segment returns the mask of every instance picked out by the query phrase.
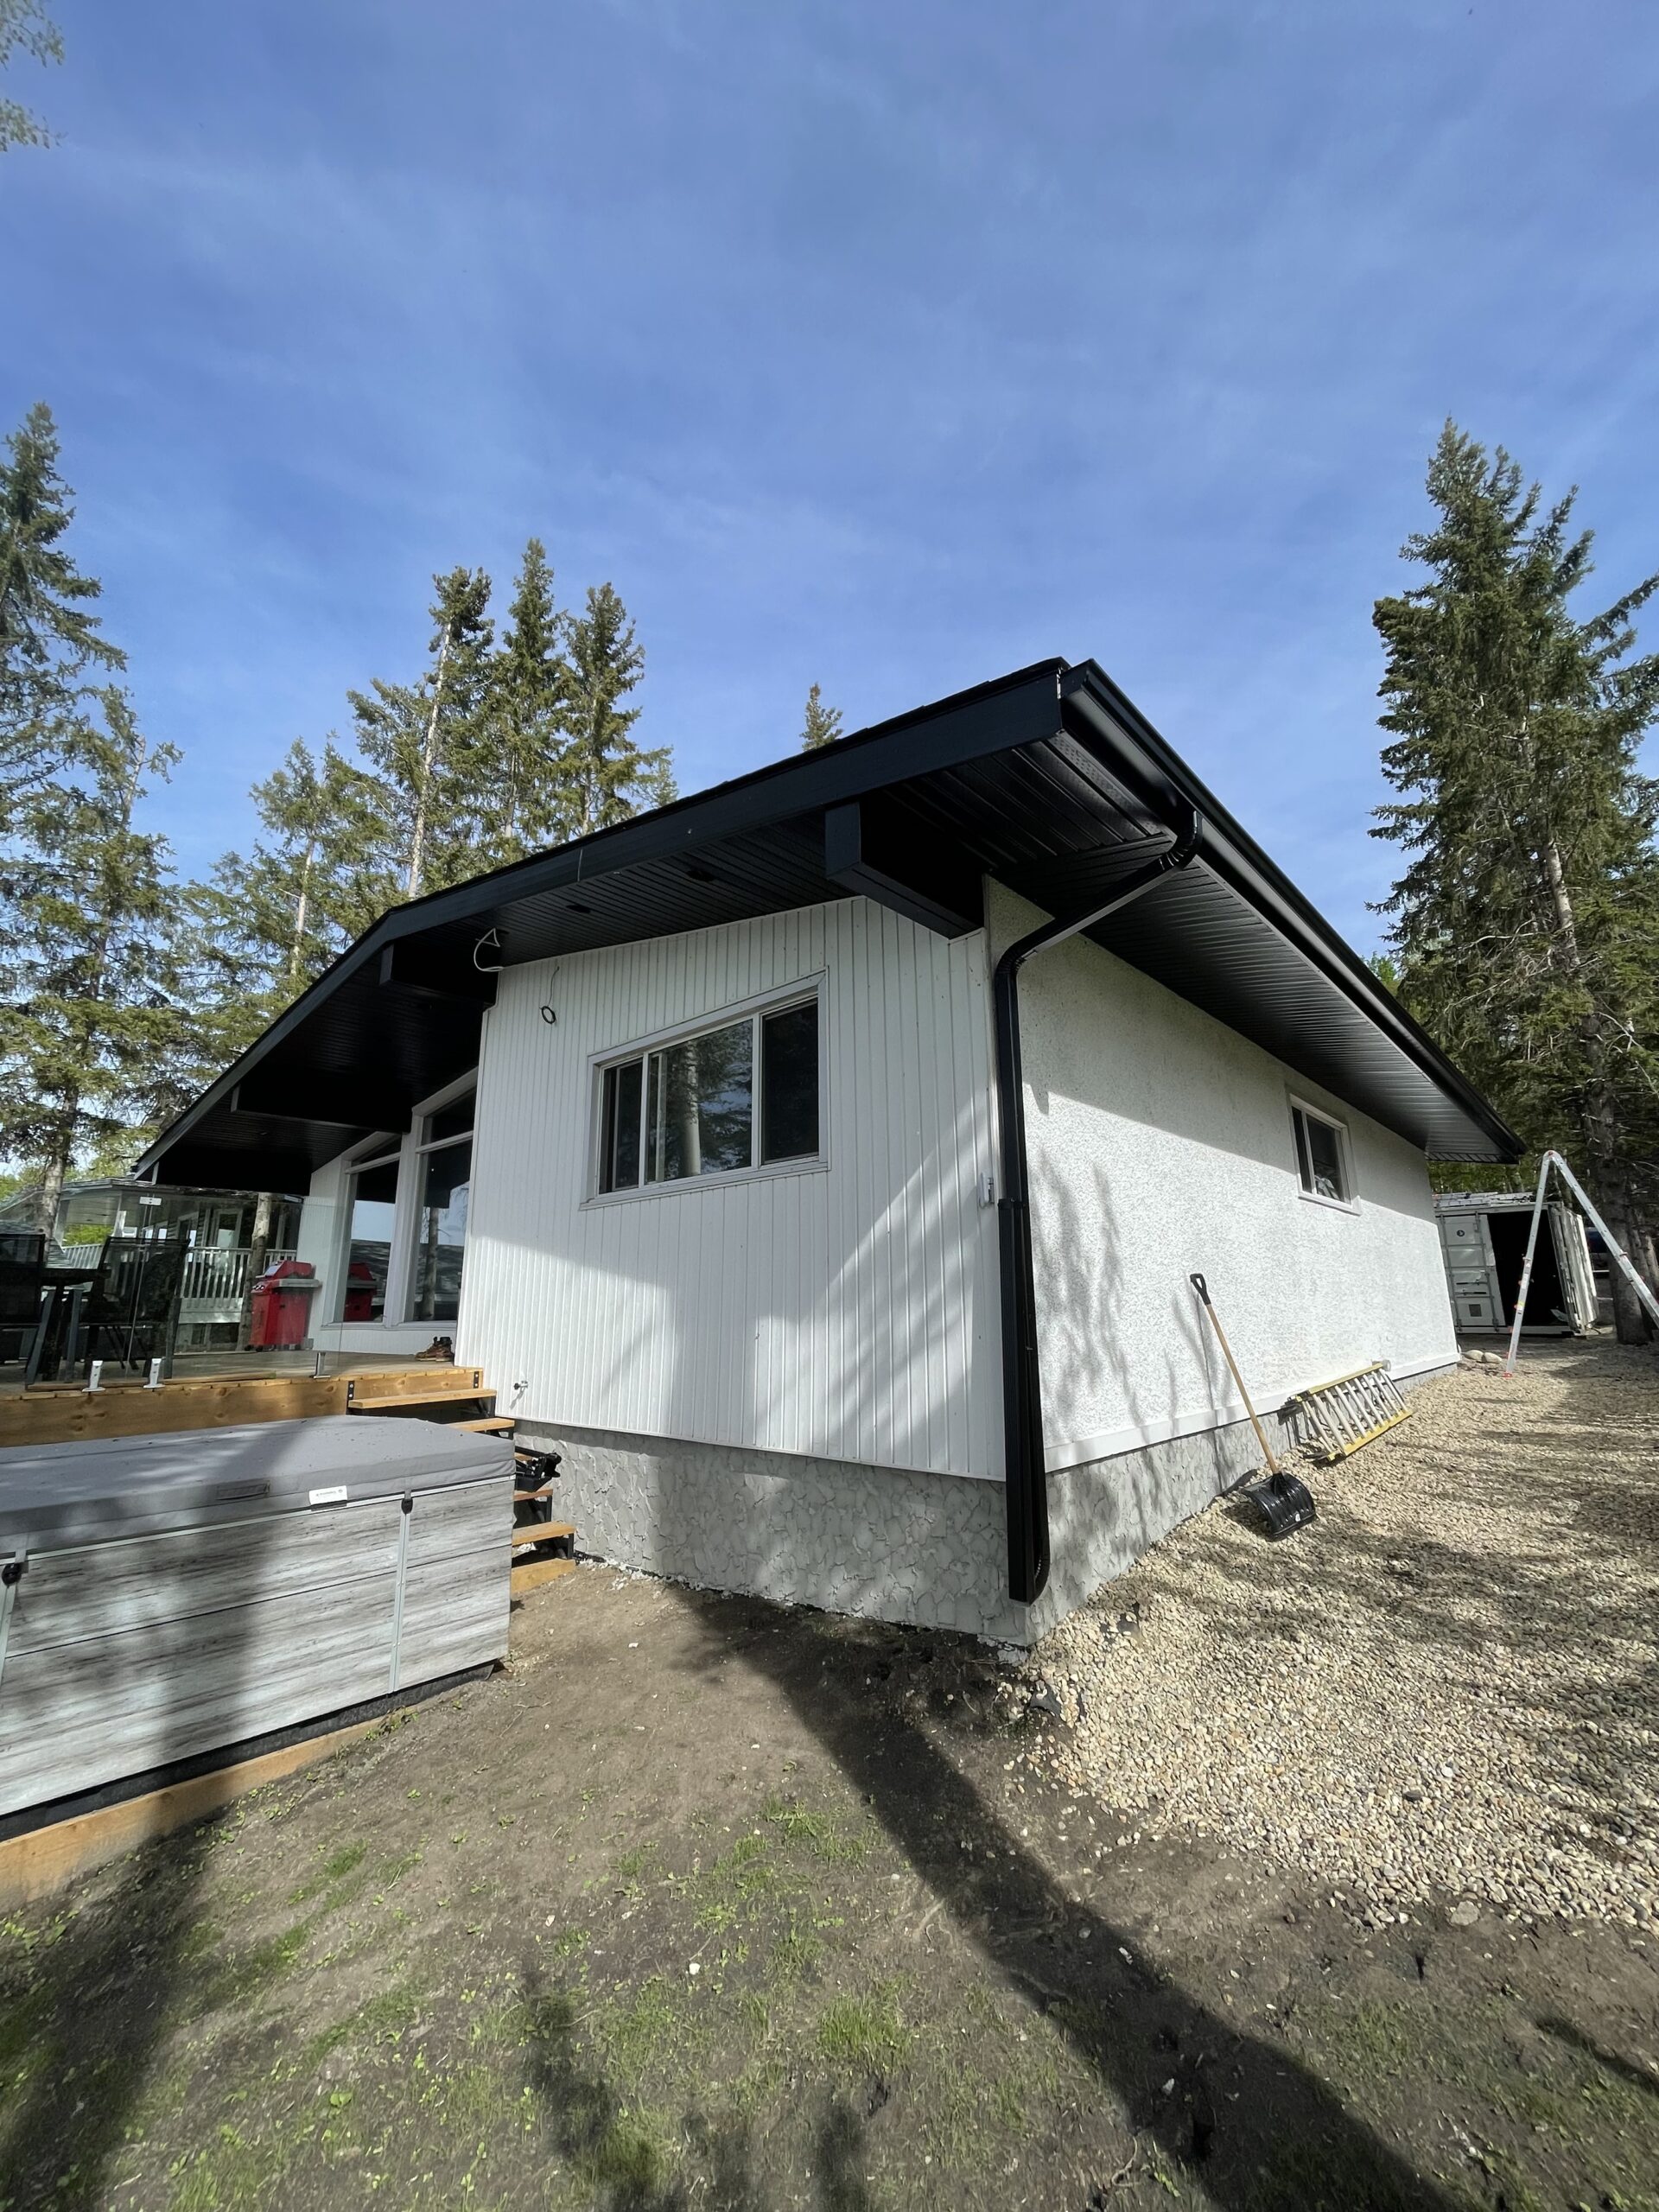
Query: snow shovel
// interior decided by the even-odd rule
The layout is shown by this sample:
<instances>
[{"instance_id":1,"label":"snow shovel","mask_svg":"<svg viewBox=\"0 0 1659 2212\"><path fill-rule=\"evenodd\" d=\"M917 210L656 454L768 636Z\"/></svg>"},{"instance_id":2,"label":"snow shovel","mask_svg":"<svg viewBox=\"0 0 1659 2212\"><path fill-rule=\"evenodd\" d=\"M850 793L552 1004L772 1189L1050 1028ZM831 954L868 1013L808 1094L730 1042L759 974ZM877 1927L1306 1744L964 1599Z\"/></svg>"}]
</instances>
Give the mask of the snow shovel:
<instances>
[{"instance_id":1,"label":"snow shovel","mask_svg":"<svg viewBox=\"0 0 1659 2212\"><path fill-rule=\"evenodd\" d=\"M1249 1485L1236 1485L1262 1516L1268 1541L1280 1541L1315 1518L1315 1504L1310 1491L1300 1478L1280 1466L1255 1411L1212 1301L1203 1274L1194 1273L1189 1277L1213 1326L1224 1358L1243 1399L1268 1470L1266 1480Z\"/></svg>"}]
</instances>

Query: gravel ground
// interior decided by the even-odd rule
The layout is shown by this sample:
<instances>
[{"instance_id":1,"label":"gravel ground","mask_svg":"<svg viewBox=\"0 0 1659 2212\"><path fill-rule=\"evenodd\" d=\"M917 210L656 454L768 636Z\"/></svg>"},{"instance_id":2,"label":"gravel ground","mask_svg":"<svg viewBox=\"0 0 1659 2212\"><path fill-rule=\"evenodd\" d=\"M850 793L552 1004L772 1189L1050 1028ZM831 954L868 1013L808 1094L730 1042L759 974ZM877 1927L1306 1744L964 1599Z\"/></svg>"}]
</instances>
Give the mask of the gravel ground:
<instances>
[{"instance_id":1,"label":"gravel ground","mask_svg":"<svg viewBox=\"0 0 1659 2212\"><path fill-rule=\"evenodd\" d=\"M1063 1777L1151 1831L1185 1827L1308 1873L1369 1924L1428 1909L1464 1923L1488 1912L1659 1925L1659 1710L1656 1710L1656 1599L1659 1594L1659 1359L1649 1351L1597 1343L1527 1344L1513 1380L1484 1362L1469 1363L1414 1395L1414 1419L1335 1468L1307 1470L1319 1518L1285 1542L1268 1546L1241 1505L1220 1503L1185 1527L1049 1638L1037 1655L1065 1721L1048 1752Z\"/></svg>"}]
</instances>

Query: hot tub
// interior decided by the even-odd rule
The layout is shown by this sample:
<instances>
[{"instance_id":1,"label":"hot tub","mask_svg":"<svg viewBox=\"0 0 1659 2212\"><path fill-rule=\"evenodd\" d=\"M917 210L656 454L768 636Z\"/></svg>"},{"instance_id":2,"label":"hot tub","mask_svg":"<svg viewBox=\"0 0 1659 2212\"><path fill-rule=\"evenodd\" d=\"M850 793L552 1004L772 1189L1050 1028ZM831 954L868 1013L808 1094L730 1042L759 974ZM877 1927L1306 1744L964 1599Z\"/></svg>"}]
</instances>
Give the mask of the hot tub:
<instances>
[{"instance_id":1,"label":"hot tub","mask_svg":"<svg viewBox=\"0 0 1659 2212\"><path fill-rule=\"evenodd\" d=\"M499 1658L508 1637L513 1452L503 1438L407 1419L345 1415L225 1429L0 1450L0 1815L158 1770Z\"/></svg>"}]
</instances>

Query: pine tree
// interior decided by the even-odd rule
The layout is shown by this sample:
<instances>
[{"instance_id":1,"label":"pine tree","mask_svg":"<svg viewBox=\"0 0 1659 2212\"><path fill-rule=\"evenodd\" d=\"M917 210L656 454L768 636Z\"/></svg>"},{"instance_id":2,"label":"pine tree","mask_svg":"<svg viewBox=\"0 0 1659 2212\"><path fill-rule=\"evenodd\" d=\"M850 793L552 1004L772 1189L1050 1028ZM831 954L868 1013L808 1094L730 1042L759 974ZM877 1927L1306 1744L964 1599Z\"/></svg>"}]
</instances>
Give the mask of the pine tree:
<instances>
[{"instance_id":1,"label":"pine tree","mask_svg":"<svg viewBox=\"0 0 1659 2212\"><path fill-rule=\"evenodd\" d=\"M61 34L40 0L0 0L0 67L6 66L18 49L44 66L63 60ZM9 97L0 96L0 152L13 145L48 146L52 143L50 131L29 109Z\"/></svg>"},{"instance_id":2,"label":"pine tree","mask_svg":"<svg viewBox=\"0 0 1659 2212\"><path fill-rule=\"evenodd\" d=\"M381 844L384 825L380 790L372 777L344 756L331 736L318 753L296 740L281 767L251 790L262 833L246 855L234 850L223 855L210 882L188 887L182 939L191 1001L214 1026L217 1065L226 1065L400 894Z\"/></svg>"},{"instance_id":3,"label":"pine tree","mask_svg":"<svg viewBox=\"0 0 1659 2212\"><path fill-rule=\"evenodd\" d=\"M585 612L569 625L569 695L565 711L566 746L561 765L571 836L584 836L621 821L645 808L665 804L676 795L670 750L640 748L631 734L642 709L622 704L642 678L645 657L623 604L610 583L587 589Z\"/></svg>"},{"instance_id":4,"label":"pine tree","mask_svg":"<svg viewBox=\"0 0 1659 2212\"><path fill-rule=\"evenodd\" d=\"M1405 799L1380 810L1376 833L1414 855L1385 904L1405 1001L1535 1147L1557 1146L1573 1159L1613 1232L1641 1265L1659 1183L1659 788L1637 771L1637 746L1659 714L1659 654L1633 658L1632 617L1659 586L1656 575L1582 622L1568 603L1590 574L1591 533L1572 531L1573 494L1548 507L1502 448L1492 455L1448 423L1427 473L1435 525L1408 541L1404 556L1430 570L1428 582L1376 603L1374 619L1386 649L1383 772ZM1618 1333L1628 1341L1643 1333L1638 1303L1617 1277Z\"/></svg>"},{"instance_id":5,"label":"pine tree","mask_svg":"<svg viewBox=\"0 0 1659 2212\"><path fill-rule=\"evenodd\" d=\"M73 518L73 496L58 472L59 442L50 410L36 404L9 439L0 467L0 838L6 835L22 794L41 787L62 764L81 728L78 709L87 671L116 671L124 666L124 655L104 639L90 606L100 595L101 585L79 570L64 541Z\"/></svg>"},{"instance_id":6,"label":"pine tree","mask_svg":"<svg viewBox=\"0 0 1659 2212\"><path fill-rule=\"evenodd\" d=\"M820 685L815 682L810 687L807 696L800 749L804 752L819 749L837 741L842 734L842 716L839 709L827 707L823 703Z\"/></svg>"},{"instance_id":7,"label":"pine tree","mask_svg":"<svg viewBox=\"0 0 1659 2212\"><path fill-rule=\"evenodd\" d=\"M492 673L483 756L476 764L480 784L490 801L480 812L475 860L480 868L506 864L569 835L569 808L563 786L564 721L571 694L571 672L565 650L568 623L553 600L553 575L541 540L529 539Z\"/></svg>"},{"instance_id":8,"label":"pine tree","mask_svg":"<svg viewBox=\"0 0 1659 2212\"><path fill-rule=\"evenodd\" d=\"M137 814L150 779L165 778L178 757L174 747L147 744L124 694L111 686L99 693L76 734L77 779L31 793L24 803L25 854L12 864L9 916L11 941L0 1015L0 1155L26 1164L39 1184L38 1225L50 1230L61 1185L73 1167L114 1166L181 1102L173 1076L181 1022L170 934L173 912L165 839L137 827Z\"/></svg>"},{"instance_id":9,"label":"pine tree","mask_svg":"<svg viewBox=\"0 0 1659 2212\"><path fill-rule=\"evenodd\" d=\"M485 572L458 568L434 579L438 595L432 607L431 666L419 685L410 687L374 680L368 693L349 693L359 747L379 783L386 842L399 855L399 896L413 899L474 874L478 764L488 705L493 627L487 612L491 582Z\"/></svg>"}]
</instances>

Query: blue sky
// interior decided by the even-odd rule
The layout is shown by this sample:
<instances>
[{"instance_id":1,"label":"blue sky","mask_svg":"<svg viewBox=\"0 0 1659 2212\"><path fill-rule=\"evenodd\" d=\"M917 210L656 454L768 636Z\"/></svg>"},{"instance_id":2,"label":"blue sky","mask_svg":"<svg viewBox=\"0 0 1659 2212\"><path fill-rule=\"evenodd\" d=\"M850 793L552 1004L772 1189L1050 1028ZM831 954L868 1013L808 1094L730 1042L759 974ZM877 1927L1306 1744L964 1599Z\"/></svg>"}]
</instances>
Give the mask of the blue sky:
<instances>
[{"instance_id":1,"label":"blue sky","mask_svg":"<svg viewBox=\"0 0 1659 2212\"><path fill-rule=\"evenodd\" d=\"M1659 562L1659 314L1653 279L1659 25L1649 0L1328 0L992 4L992 0L59 0L67 67L10 73L64 143L0 159L0 421L44 397L60 418L82 563L99 575L146 728L187 754L156 813L191 870L249 830L246 790L295 737L345 727L346 686L419 667L433 569L482 563L505 589L526 536L545 539L564 595L609 577L633 611L648 654L644 737L673 746L684 791L791 750L812 680L856 727L1048 653L1096 657L1355 943L1370 947L1392 854L1364 835L1378 780L1371 601L1403 580L1396 548L1422 518L1421 469L1443 417L1510 448L1553 489L1579 481L1607 594Z\"/></svg>"}]
</instances>

